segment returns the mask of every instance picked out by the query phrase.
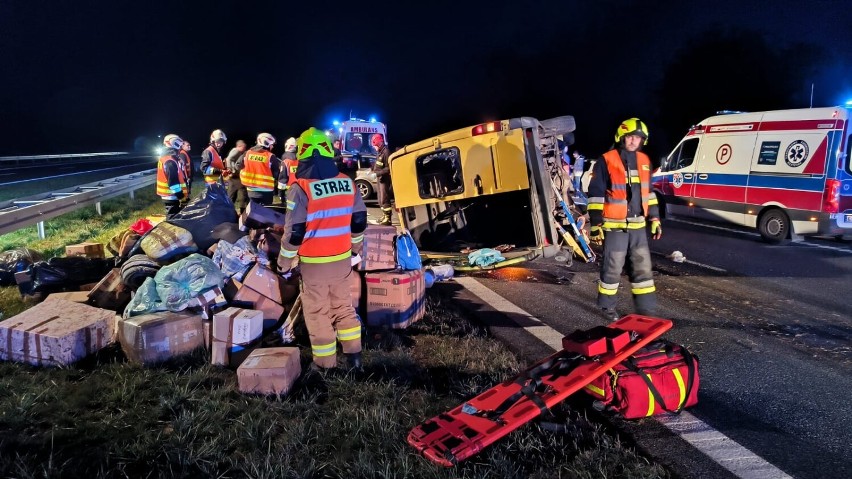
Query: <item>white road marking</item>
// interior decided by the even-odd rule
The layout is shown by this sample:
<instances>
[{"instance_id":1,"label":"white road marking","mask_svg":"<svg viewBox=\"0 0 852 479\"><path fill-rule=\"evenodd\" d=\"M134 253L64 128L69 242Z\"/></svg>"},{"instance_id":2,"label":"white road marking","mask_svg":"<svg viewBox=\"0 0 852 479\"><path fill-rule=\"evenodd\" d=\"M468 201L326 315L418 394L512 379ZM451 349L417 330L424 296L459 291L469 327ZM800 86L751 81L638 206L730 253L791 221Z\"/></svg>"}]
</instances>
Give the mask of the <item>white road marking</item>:
<instances>
[{"instance_id":1,"label":"white road marking","mask_svg":"<svg viewBox=\"0 0 852 479\"><path fill-rule=\"evenodd\" d=\"M793 479L789 475L688 412L684 411L678 416L656 416L656 420L737 477L744 479ZM525 322L532 322L535 326L520 326L555 351L562 350L561 339L565 336L473 278L469 277L455 277L454 280L495 310L522 316Z\"/></svg>"},{"instance_id":2,"label":"white road marking","mask_svg":"<svg viewBox=\"0 0 852 479\"><path fill-rule=\"evenodd\" d=\"M743 230L708 224L684 220L679 218L668 218L665 220L686 224L707 228L731 232L754 237L760 237L760 234ZM824 249L846 253L852 253L852 249L845 248L841 247L824 245L805 240L790 244L789 246L794 247L803 246Z\"/></svg>"}]
</instances>

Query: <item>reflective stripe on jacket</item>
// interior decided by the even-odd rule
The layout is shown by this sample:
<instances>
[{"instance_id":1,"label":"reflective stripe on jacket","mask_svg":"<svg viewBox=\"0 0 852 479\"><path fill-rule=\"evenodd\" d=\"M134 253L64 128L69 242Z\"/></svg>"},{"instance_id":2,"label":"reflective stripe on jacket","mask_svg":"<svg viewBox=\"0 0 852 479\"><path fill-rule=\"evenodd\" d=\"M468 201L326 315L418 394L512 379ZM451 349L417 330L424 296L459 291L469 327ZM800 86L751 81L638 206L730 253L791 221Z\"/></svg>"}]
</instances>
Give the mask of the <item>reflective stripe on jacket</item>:
<instances>
[{"instance_id":1,"label":"reflective stripe on jacket","mask_svg":"<svg viewBox=\"0 0 852 479\"><path fill-rule=\"evenodd\" d=\"M219 152L215 149L213 145L209 145L205 150L210 152L212 159L208 168L211 167L220 171L218 173L208 174L204 174L204 181L208 184L213 184L217 182L221 176L221 171L225 169L225 167Z\"/></svg>"},{"instance_id":2,"label":"reflective stripe on jacket","mask_svg":"<svg viewBox=\"0 0 852 479\"><path fill-rule=\"evenodd\" d=\"M632 170L628 173L625 169L625 165L617 150L610 150L603 155L609 178L609 182L603 202L603 228L610 229L641 228L645 226L645 219L648 215L649 209L649 203L652 194L650 190L651 170L651 162L647 155L639 151L636 152L637 170ZM644 217L628 218L628 188L637 182L640 186L642 206Z\"/></svg>"},{"instance_id":3,"label":"reflective stripe on jacket","mask_svg":"<svg viewBox=\"0 0 852 479\"><path fill-rule=\"evenodd\" d=\"M180 167L179 159L173 154L168 154L160 157L158 161L157 169L156 190L157 195L165 199L176 199L176 193L181 192L186 193L186 184L184 171ZM177 173L177 182L174 182L175 178L171 177L171 182L166 170L168 162L174 162L175 169Z\"/></svg>"},{"instance_id":4,"label":"reflective stripe on jacket","mask_svg":"<svg viewBox=\"0 0 852 479\"><path fill-rule=\"evenodd\" d=\"M256 191L273 191L275 186L271 165L272 152L265 150L257 151L253 150L249 150L245 154L243 161L243 168L240 173L240 178L244 187Z\"/></svg>"},{"instance_id":5,"label":"reflective stripe on jacket","mask_svg":"<svg viewBox=\"0 0 852 479\"><path fill-rule=\"evenodd\" d=\"M351 220L356 194L353 181L345 175L339 174L335 177L323 180L311 180L297 179L296 183L303 189L307 197L307 211L306 232L298 251L300 261L307 263L326 263L344 260L348 261L351 254Z\"/></svg>"}]
</instances>

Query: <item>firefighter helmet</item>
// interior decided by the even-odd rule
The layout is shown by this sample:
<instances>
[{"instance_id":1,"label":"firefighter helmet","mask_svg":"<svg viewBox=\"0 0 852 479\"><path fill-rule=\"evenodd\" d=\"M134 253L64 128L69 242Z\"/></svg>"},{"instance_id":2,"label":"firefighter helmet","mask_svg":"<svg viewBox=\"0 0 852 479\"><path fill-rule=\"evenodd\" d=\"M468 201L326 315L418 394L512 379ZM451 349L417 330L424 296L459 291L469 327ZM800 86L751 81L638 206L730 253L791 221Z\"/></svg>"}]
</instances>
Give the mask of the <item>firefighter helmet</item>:
<instances>
[{"instance_id":1,"label":"firefighter helmet","mask_svg":"<svg viewBox=\"0 0 852 479\"><path fill-rule=\"evenodd\" d=\"M323 131L312 126L301 134L297 142L297 160L303 160L311 158L316 151L322 157L334 158L334 153L329 139Z\"/></svg>"},{"instance_id":2,"label":"firefighter helmet","mask_svg":"<svg viewBox=\"0 0 852 479\"><path fill-rule=\"evenodd\" d=\"M296 150L297 143L296 138L292 137L291 137L286 140L285 145L285 151L292 152Z\"/></svg>"},{"instance_id":3,"label":"firefighter helmet","mask_svg":"<svg viewBox=\"0 0 852 479\"><path fill-rule=\"evenodd\" d=\"M180 149L184 142L178 135L174 134L169 134L164 137L163 141L163 145L167 147L167 148Z\"/></svg>"},{"instance_id":4,"label":"firefighter helmet","mask_svg":"<svg viewBox=\"0 0 852 479\"><path fill-rule=\"evenodd\" d=\"M210 138L210 142L212 143L216 141L222 141L223 143L227 142L227 138L224 132L220 129L215 129L211 134Z\"/></svg>"},{"instance_id":5,"label":"firefighter helmet","mask_svg":"<svg viewBox=\"0 0 852 479\"><path fill-rule=\"evenodd\" d=\"M619 143L625 135L636 135L641 136L644 140L643 145L646 145L648 141L648 130L646 124L638 118L634 117L623 121L619 126L615 135L615 142Z\"/></svg>"},{"instance_id":6,"label":"firefighter helmet","mask_svg":"<svg viewBox=\"0 0 852 479\"><path fill-rule=\"evenodd\" d=\"M384 144L384 139L382 134L381 133L377 133L372 136L370 141L373 146L378 149L382 145Z\"/></svg>"},{"instance_id":7,"label":"firefighter helmet","mask_svg":"<svg viewBox=\"0 0 852 479\"><path fill-rule=\"evenodd\" d=\"M257 137L257 145L269 149L273 147L276 142L275 137L268 133L260 133Z\"/></svg>"}]
</instances>

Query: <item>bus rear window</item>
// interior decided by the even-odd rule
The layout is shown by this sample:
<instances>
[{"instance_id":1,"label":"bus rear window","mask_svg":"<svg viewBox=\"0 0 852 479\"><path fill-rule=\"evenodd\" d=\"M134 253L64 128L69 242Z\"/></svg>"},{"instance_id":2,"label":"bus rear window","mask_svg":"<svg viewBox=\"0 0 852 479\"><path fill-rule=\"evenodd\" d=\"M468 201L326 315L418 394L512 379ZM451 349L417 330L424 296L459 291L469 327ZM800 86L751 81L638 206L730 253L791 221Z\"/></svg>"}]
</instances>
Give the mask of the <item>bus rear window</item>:
<instances>
[{"instance_id":1,"label":"bus rear window","mask_svg":"<svg viewBox=\"0 0 852 479\"><path fill-rule=\"evenodd\" d=\"M463 193L464 187L461 165L460 151L457 147L446 148L416 158L416 172L420 197L424 199L431 198L442 198L446 196Z\"/></svg>"}]
</instances>

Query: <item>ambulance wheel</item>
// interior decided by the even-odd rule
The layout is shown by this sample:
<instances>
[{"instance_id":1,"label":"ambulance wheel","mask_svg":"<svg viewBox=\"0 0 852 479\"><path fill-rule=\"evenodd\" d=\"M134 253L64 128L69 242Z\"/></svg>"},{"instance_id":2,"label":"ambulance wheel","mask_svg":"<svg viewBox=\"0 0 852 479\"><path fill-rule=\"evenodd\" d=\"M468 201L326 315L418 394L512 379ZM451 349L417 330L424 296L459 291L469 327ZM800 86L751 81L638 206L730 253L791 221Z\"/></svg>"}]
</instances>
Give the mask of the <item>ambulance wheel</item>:
<instances>
[{"instance_id":1,"label":"ambulance wheel","mask_svg":"<svg viewBox=\"0 0 852 479\"><path fill-rule=\"evenodd\" d=\"M373 189L371 185L366 181L356 181L355 183L360 193L362 200L366 200L370 198L373 194Z\"/></svg>"},{"instance_id":2,"label":"ambulance wheel","mask_svg":"<svg viewBox=\"0 0 852 479\"><path fill-rule=\"evenodd\" d=\"M780 209L773 208L762 214L759 220L758 229L763 239L767 242L773 244L778 244L784 242L789 238L790 228L790 222L788 216Z\"/></svg>"}]
</instances>

